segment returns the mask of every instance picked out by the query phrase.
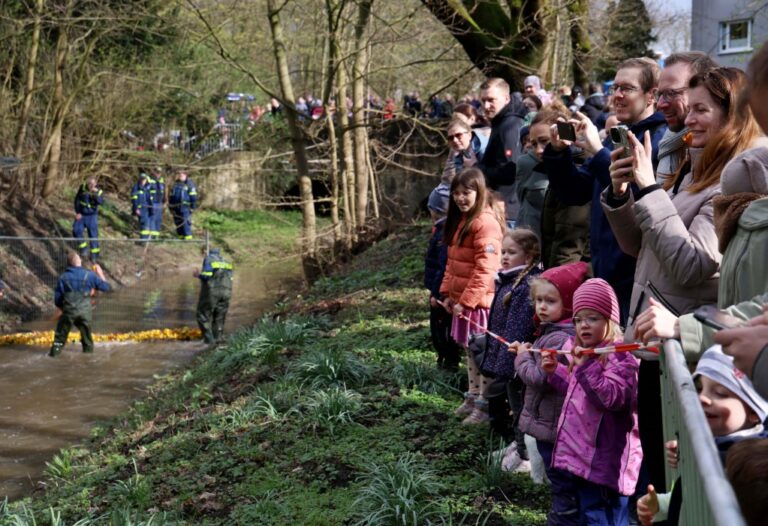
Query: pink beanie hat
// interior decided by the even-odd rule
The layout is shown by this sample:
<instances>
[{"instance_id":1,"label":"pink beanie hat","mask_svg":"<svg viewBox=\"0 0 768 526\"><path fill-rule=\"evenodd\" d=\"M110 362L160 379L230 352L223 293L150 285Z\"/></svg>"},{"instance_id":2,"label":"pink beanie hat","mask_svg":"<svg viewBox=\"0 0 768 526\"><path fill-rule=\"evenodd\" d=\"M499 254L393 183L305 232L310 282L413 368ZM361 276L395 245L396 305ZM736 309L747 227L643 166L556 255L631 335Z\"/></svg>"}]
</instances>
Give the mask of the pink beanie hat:
<instances>
[{"instance_id":1,"label":"pink beanie hat","mask_svg":"<svg viewBox=\"0 0 768 526\"><path fill-rule=\"evenodd\" d=\"M618 324L620 323L619 303L616 295L612 287L604 280L600 278L593 278L584 282L575 292L573 298L573 313L576 314L582 309L591 309L598 312L607 318Z\"/></svg>"}]
</instances>

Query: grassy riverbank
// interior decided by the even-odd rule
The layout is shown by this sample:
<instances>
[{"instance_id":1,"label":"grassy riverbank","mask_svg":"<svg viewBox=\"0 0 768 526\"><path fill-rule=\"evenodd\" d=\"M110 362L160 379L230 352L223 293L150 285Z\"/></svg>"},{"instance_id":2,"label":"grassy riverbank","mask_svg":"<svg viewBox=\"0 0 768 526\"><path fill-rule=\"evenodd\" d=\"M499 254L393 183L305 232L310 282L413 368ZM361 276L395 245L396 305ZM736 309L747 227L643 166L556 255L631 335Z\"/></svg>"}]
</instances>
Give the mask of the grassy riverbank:
<instances>
[{"instance_id":1,"label":"grassy riverbank","mask_svg":"<svg viewBox=\"0 0 768 526\"><path fill-rule=\"evenodd\" d=\"M46 524L52 514L68 524L183 524L304 525L545 524L546 489L532 486L525 476L504 474L487 452L498 447L481 427L462 427L452 411L460 400L459 377L436 370L430 346L425 293L421 286L422 259L428 228L419 226L406 228L366 251L336 276L319 281L312 290L278 304L272 317L231 337L226 347L203 354L188 371L160 379L146 397L121 418L95 430L91 442L62 452L49 463L45 491L0 513L0 524L22 524L11 517L37 517L37 524Z\"/></svg>"}]
</instances>

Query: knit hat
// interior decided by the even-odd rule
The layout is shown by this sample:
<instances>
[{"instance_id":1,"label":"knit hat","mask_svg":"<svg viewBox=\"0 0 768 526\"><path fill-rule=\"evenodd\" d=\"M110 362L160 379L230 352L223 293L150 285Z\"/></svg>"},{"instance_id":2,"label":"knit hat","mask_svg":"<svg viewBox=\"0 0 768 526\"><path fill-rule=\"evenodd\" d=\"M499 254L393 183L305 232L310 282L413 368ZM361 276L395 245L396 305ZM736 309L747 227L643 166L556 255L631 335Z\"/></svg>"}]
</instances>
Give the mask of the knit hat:
<instances>
[{"instance_id":1,"label":"knit hat","mask_svg":"<svg viewBox=\"0 0 768 526\"><path fill-rule=\"evenodd\" d=\"M694 380L697 376L705 376L730 390L756 413L762 423L768 415L768 402L757 393L752 383L746 375L734 366L732 357L723 353L720 345L715 345L703 353L700 358L693 376Z\"/></svg>"},{"instance_id":2,"label":"knit hat","mask_svg":"<svg viewBox=\"0 0 768 526\"><path fill-rule=\"evenodd\" d=\"M445 215L447 212L450 196L450 185L446 183L440 183L437 187L433 189L429 196L427 205L429 209L441 215Z\"/></svg>"},{"instance_id":3,"label":"knit hat","mask_svg":"<svg viewBox=\"0 0 768 526\"><path fill-rule=\"evenodd\" d=\"M606 281L600 278L592 278L584 282L576 291L573 298L573 312L576 313L583 309L591 309L598 312L619 325L620 319L619 302L614 290Z\"/></svg>"},{"instance_id":4,"label":"knit hat","mask_svg":"<svg viewBox=\"0 0 768 526\"><path fill-rule=\"evenodd\" d=\"M573 301L574 293L584 281L587 275L589 268L587 264L583 262L576 262L548 269L539 275L539 278L547 280L556 287L560 295L563 305L563 319L572 317L573 311Z\"/></svg>"},{"instance_id":5,"label":"knit hat","mask_svg":"<svg viewBox=\"0 0 768 526\"><path fill-rule=\"evenodd\" d=\"M527 76L524 80L524 87L533 86L537 89L541 89L541 82L539 77L535 75L529 75L531 76Z\"/></svg>"}]
</instances>

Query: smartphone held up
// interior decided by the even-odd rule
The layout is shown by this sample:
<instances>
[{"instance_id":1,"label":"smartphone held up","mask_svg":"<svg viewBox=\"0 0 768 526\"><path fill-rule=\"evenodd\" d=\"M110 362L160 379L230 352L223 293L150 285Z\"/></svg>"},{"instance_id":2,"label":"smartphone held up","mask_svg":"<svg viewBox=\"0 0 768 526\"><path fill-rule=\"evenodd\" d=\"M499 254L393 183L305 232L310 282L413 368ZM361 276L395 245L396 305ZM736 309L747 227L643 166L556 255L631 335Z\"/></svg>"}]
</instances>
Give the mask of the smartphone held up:
<instances>
[{"instance_id":1,"label":"smartphone held up","mask_svg":"<svg viewBox=\"0 0 768 526\"><path fill-rule=\"evenodd\" d=\"M622 154L622 158L629 158L632 154L632 147L629 141L628 135L629 129L626 125L617 125L610 129L610 134L611 140L615 147L616 148L624 147L624 151Z\"/></svg>"},{"instance_id":2,"label":"smartphone held up","mask_svg":"<svg viewBox=\"0 0 768 526\"><path fill-rule=\"evenodd\" d=\"M557 132L560 140L576 141L576 136L575 127L572 123L560 121L556 123L557 128Z\"/></svg>"},{"instance_id":3,"label":"smartphone held up","mask_svg":"<svg viewBox=\"0 0 768 526\"><path fill-rule=\"evenodd\" d=\"M711 305L707 305L700 307L694 311L694 318L698 321L716 330L722 330L735 328L744 325L742 321L722 311Z\"/></svg>"}]
</instances>

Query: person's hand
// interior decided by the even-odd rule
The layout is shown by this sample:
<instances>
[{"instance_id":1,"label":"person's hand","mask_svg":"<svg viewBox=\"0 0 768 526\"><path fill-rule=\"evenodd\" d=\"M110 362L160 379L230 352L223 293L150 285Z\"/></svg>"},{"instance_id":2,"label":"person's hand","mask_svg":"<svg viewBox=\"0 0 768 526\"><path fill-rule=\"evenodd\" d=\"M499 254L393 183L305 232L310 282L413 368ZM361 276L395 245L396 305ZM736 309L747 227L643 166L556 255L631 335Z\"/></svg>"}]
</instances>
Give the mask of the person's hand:
<instances>
[{"instance_id":1,"label":"person's hand","mask_svg":"<svg viewBox=\"0 0 768 526\"><path fill-rule=\"evenodd\" d=\"M714 341L722 345L724 353L728 354L734 358L734 366L745 373L748 377L752 377L754 364L758 356L768 345L768 325L760 324L755 325L748 325L731 329L726 329L718 331L714 333ZM761 318L766 315L762 315L758 317Z\"/></svg>"},{"instance_id":2,"label":"person's hand","mask_svg":"<svg viewBox=\"0 0 768 526\"><path fill-rule=\"evenodd\" d=\"M609 168L609 172L611 179L612 189L613 195L617 197L621 196L628 191L630 183L634 180L634 170L633 165L634 161L633 157L624 157L624 147L617 147L610 153L611 161Z\"/></svg>"},{"instance_id":3,"label":"person's hand","mask_svg":"<svg viewBox=\"0 0 768 526\"><path fill-rule=\"evenodd\" d=\"M557 367L557 360L555 352L541 352L541 366L542 370L548 374L553 374Z\"/></svg>"},{"instance_id":4,"label":"person's hand","mask_svg":"<svg viewBox=\"0 0 768 526\"><path fill-rule=\"evenodd\" d=\"M763 305L763 314L762 314L750 319L747 324L751 326L762 325L768 325L768 303Z\"/></svg>"},{"instance_id":5,"label":"person's hand","mask_svg":"<svg viewBox=\"0 0 768 526\"><path fill-rule=\"evenodd\" d=\"M667 339L680 337L679 319L653 298L650 298L650 307L640 314L636 319L634 323L635 338L645 343L657 339L662 338Z\"/></svg>"},{"instance_id":6,"label":"person's hand","mask_svg":"<svg viewBox=\"0 0 768 526\"><path fill-rule=\"evenodd\" d=\"M437 307L438 305L437 299L434 296L430 295L429 300L430 306L433 308Z\"/></svg>"},{"instance_id":7,"label":"person's hand","mask_svg":"<svg viewBox=\"0 0 768 526\"><path fill-rule=\"evenodd\" d=\"M573 349L572 353L574 357L572 362L576 365L582 365L588 361L588 360L594 356L592 353L583 352L588 349L578 346Z\"/></svg>"},{"instance_id":8,"label":"person's hand","mask_svg":"<svg viewBox=\"0 0 768 526\"><path fill-rule=\"evenodd\" d=\"M656 183L652 160L652 145L649 131L645 131L642 144L631 131L627 133L629 142L632 146L632 154L635 184L636 183L639 189L643 189Z\"/></svg>"},{"instance_id":9,"label":"person's hand","mask_svg":"<svg viewBox=\"0 0 768 526\"><path fill-rule=\"evenodd\" d=\"M198 269L194 269L192 272L193 277L198 278L200 274L200 271Z\"/></svg>"},{"instance_id":10,"label":"person's hand","mask_svg":"<svg viewBox=\"0 0 768 526\"><path fill-rule=\"evenodd\" d=\"M464 308L460 303L454 303L452 307L452 313L457 317L462 315L465 309Z\"/></svg>"},{"instance_id":11,"label":"person's hand","mask_svg":"<svg viewBox=\"0 0 768 526\"><path fill-rule=\"evenodd\" d=\"M508 352L517 354L521 352L526 352L532 348L532 344L524 342L515 341L508 345Z\"/></svg>"},{"instance_id":12,"label":"person's hand","mask_svg":"<svg viewBox=\"0 0 768 526\"><path fill-rule=\"evenodd\" d=\"M453 314L453 303L452 298L448 297L443 301L443 305L446 310L449 314Z\"/></svg>"},{"instance_id":13,"label":"person's hand","mask_svg":"<svg viewBox=\"0 0 768 526\"><path fill-rule=\"evenodd\" d=\"M672 469L677 469L679 460L678 441L676 440L670 440L665 443L665 447L667 460L668 463Z\"/></svg>"},{"instance_id":14,"label":"person's hand","mask_svg":"<svg viewBox=\"0 0 768 526\"><path fill-rule=\"evenodd\" d=\"M659 507L658 498L653 485L648 485L647 489L648 493L642 497L637 502L637 514L642 526L650 526L653 522L653 518L659 511Z\"/></svg>"},{"instance_id":15,"label":"person's hand","mask_svg":"<svg viewBox=\"0 0 768 526\"><path fill-rule=\"evenodd\" d=\"M76 220L80 220L82 217L82 215L78 213L76 213L75 218Z\"/></svg>"},{"instance_id":16,"label":"person's hand","mask_svg":"<svg viewBox=\"0 0 768 526\"><path fill-rule=\"evenodd\" d=\"M574 123L577 140L575 141L575 145L585 151L589 156L593 156L602 149L603 145L600 139L599 131L592 121L585 115L580 112L575 112L576 119L569 122Z\"/></svg>"},{"instance_id":17,"label":"person's hand","mask_svg":"<svg viewBox=\"0 0 768 526\"><path fill-rule=\"evenodd\" d=\"M465 168L467 168L472 167L476 165L478 161L476 156L470 149L469 152L469 157L468 157L462 153L463 159L463 164Z\"/></svg>"}]
</instances>

